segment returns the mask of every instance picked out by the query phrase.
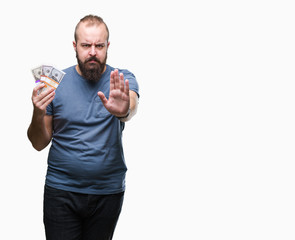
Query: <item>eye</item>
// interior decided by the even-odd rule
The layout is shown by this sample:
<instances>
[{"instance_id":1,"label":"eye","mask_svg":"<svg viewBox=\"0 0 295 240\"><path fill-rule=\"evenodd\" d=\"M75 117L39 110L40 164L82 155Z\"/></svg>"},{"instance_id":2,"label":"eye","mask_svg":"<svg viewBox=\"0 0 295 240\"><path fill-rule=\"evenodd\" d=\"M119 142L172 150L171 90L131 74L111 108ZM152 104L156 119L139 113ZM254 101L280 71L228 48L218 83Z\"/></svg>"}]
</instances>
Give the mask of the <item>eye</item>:
<instances>
[{"instance_id":1,"label":"eye","mask_svg":"<svg viewBox=\"0 0 295 240\"><path fill-rule=\"evenodd\" d=\"M80 45L84 48L88 48L92 45L88 44L82 44Z\"/></svg>"},{"instance_id":2,"label":"eye","mask_svg":"<svg viewBox=\"0 0 295 240\"><path fill-rule=\"evenodd\" d=\"M96 48L101 49L105 47L105 44L101 43L100 44L96 44Z\"/></svg>"}]
</instances>

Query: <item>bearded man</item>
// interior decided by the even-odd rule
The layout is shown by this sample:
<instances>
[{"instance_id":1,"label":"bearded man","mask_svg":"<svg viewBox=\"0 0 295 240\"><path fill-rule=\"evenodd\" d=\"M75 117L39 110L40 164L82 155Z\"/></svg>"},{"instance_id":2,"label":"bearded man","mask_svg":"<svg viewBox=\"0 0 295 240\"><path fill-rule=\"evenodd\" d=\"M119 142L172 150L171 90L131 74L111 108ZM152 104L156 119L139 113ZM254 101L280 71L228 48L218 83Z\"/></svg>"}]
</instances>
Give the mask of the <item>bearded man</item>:
<instances>
[{"instance_id":1,"label":"bearded man","mask_svg":"<svg viewBox=\"0 0 295 240\"><path fill-rule=\"evenodd\" d=\"M78 64L63 70L66 74L56 90L52 89L37 94L44 84L37 85L33 90L32 99L34 109L31 123L28 129L28 137L35 149L41 151L52 141L48 156L48 165L44 190L44 220L46 239L62 240L95 240L112 239L116 224L121 211L125 187L125 176L127 169L125 163L122 142L122 132L126 123L136 114L138 104L139 92L138 84L134 75L127 70L116 69L106 64L107 58L107 52L110 45L108 28L102 18L92 15L87 15L78 22L75 31L73 46L75 50Z\"/></svg>"}]
</instances>

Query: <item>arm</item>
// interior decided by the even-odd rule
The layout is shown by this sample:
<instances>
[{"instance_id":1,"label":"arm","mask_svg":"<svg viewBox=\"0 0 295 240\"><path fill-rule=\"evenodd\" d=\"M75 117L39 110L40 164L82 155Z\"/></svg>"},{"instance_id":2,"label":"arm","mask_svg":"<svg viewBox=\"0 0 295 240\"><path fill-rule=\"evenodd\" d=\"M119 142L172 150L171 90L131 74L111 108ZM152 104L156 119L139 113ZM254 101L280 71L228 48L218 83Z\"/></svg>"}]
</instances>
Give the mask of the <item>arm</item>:
<instances>
[{"instance_id":1,"label":"arm","mask_svg":"<svg viewBox=\"0 0 295 240\"><path fill-rule=\"evenodd\" d=\"M129 121L132 117L136 114L138 105L138 97L137 93L129 89L129 82L126 78L125 82L123 73L119 74L117 69L111 72L110 79L110 89L109 98L108 100L102 92L98 92L98 96L99 96L106 109L112 114L117 117L123 122ZM129 116L125 118L128 113L130 108Z\"/></svg>"},{"instance_id":2,"label":"arm","mask_svg":"<svg viewBox=\"0 0 295 240\"><path fill-rule=\"evenodd\" d=\"M31 123L28 129L27 134L29 139L36 150L40 151L46 147L50 143L52 136L52 116L46 115L46 108L54 98L55 93L53 89L48 90L38 95L38 91L45 85L41 84L34 88L32 96L32 100L34 107L34 109Z\"/></svg>"},{"instance_id":3,"label":"arm","mask_svg":"<svg viewBox=\"0 0 295 240\"><path fill-rule=\"evenodd\" d=\"M125 122L129 121L137 112L138 104L138 97L137 93L131 90L129 91L130 103L130 108L129 106L130 111L128 117L120 119L120 121Z\"/></svg>"}]
</instances>

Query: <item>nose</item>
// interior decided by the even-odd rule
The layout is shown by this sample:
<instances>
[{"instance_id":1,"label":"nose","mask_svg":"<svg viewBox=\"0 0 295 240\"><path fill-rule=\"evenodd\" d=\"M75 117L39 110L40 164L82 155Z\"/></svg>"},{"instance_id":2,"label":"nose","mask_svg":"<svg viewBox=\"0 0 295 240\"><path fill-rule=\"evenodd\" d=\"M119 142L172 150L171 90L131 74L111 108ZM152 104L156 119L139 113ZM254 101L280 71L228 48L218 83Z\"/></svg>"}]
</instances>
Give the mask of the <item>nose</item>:
<instances>
[{"instance_id":1,"label":"nose","mask_svg":"<svg viewBox=\"0 0 295 240\"><path fill-rule=\"evenodd\" d=\"M92 45L90 50L90 54L91 56L95 56L96 54L96 50L94 45Z\"/></svg>"}]
</instances>

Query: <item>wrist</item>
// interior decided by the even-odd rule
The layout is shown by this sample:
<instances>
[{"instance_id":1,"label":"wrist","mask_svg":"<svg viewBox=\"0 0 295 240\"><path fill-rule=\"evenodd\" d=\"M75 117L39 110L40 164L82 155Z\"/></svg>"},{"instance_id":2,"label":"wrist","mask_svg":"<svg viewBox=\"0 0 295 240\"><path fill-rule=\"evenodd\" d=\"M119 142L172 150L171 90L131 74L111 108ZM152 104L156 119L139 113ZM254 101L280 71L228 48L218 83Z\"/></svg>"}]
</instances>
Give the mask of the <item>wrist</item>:
<instances>
[{"instance_id":1,"label":"wrist","mask_svg":"<svg viewBox=\"0 0 295 240\"><path fill-rule=\"evenodd\" d=\"M129 107L127 114L126 112L126 115L119 117L118 116L116 117L120 120L128 118L129 114L130 116L130 111L131 111Z\"/></svg>"}]
</instances>

